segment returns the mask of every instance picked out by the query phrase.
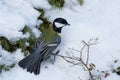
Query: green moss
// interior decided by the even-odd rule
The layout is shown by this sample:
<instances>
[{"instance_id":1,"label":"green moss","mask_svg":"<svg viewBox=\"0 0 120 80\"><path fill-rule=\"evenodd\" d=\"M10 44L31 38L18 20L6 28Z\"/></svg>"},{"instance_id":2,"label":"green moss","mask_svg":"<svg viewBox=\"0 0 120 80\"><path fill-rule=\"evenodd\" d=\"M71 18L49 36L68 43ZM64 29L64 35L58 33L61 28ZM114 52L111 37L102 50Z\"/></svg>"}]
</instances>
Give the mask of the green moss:
<instances>
[{"instance_id":1,"label":"green moss","mask_svg":"<svg viewBox=\"0 0 120 80\"><path fill-rule=\"evenodd\" d=\"M16 65L14 63L8 66L3 65L5 64L1 65L0 66L0 74L4 69L4 71L8 71Z\"/></svg>"},{"instance_id":2,"label":"green moss","mask_svg":"<svg viewBox=\"0 0 120 80\"><path fill-rule=\"evenodd\" d=\"M46 12L42 9L34 8L35 9L41 13L39 17L38 18L38 19L42 19L45 13Z\"/></svg>"},{"instance_id":3,"label":"green moss","mask_svg":"<svg viewBox=\"0 0 120 80\"><path fill-rule=\"evenodd\" d=\"M26 42L26 39L21 39L17 41L15 45L16 48L21 48L23 53L24 53L24 56L27 56L28 55L28 51L26 49L26 44L25 46Z\"/></svg>"},{"instance_id":4,"label":"green moss","mask_svg":"<svg viewBox=\"0 0 120 80\"><path fill-rule=\"evenodd\" d=\"M45 13L46 12L42 9L38 9L34 8L42 14L37 18L40 20L42 20L43 23L38 26L40 27L38 27L41 32L44 33L45 30L48 29L50 24L52 24L48 19L44 17Z\"/></svg>"},{"instance_id":5,"label":"green moss","mask_svg":"<svg viewBox=\"0 0 120 80\"><path fill-rule=\"evenodd\" d=\"M48 1L50 4L51 5L58 8L62 8L64 5L65 1L63 0L48 0Z\"/></svg>"},{"instance_id":6,"label":"green moss","mask_svg":"<svg viewBox=\"0 0 120 80\"><path fill-rule=\"evenodd\" d=\"M33 8L35 9L41 13L39 17L38 16L38 20L43 20L41 21L46 22L47 20L48 19L44 17L45 13L46 12L42 9Z\"/></svg>"},{"instance_id":7,"label":"green moss","mask_svg":"<svg viewBox=\"0 0 120 80\"><path fill-rule=\"evenodd\" d=\"M26 26L25 26L23 30L22 29L23 34L27 33L27 31L30 35L31 36L27 39L29 43L32 44L34 44L36 40L36 36L35 35L32 31L31 28L30 28ZM30 41L31 42L29 42L29 41Z\"/></svg>"},{"instance_id":8,"label":"green moss","mask_svg":"<svg viewBox=\"0 0 120 80\"><path fill-rule=\"evenodd\" d=\"M29 51L30 52L31 52L37 39L33 32L32 31L29 27L25 26L23 30L22 29L23 34L27 33L27 31L30 35L28 39L22 39L18 41L17 40L17 44L20 45L17 47L20 47L24 53L25 56L27 56ZM29 46L24 45L26 44L27 41L29 44Z\"/></svg>"},{"instance_id":9,"label":"green moss","mask_svg":"<svg viewBox=\"0 0 120 80\"><path fill-rule=\"evenodd\" d=\"M12 64L8 67L12 68L16 65L14 64Z\"/></svg>"},{"instance_id":10,"label":"green moss","mask_svg":"<svg viewBox=\"0 0 120 80\"><path fill-rule=\"evenodd\" d=\"M0 65L0 74L3 69L5 65Z\"/></svg>"},{"instance_id":11,"label":"green moss","mask_svg":"<svg viewBox=\"0 0 120 80\"><path fill-rule=\"evenodd\" d=\"M29 27L25 26L23 30L21 30L23 33L24 34L28 32L30 35L28 39L21 39L17 41L15 42L17 43L12 44L14 43L10 43L10 42L7 38L3 37L0 37L0 43L5 50L9 52L12 52L19 48L23 49L22 50L23 53L24 51L24 55L27 56L29 51L30 52L31 52L35 43L37 39L32 31ZM29 44L29 46L26 46L27 41Z\"/></svg>"},{"instance_id":12,"label":"green moss","mask_svg":"<svg viewBox=\"0 0 120 80\"><path fill-rule=\"evenodd\" d=\"M4 37L0 37L0 44L2 47L3 48L7 51L9 52L13 52L17 49L19 48L23 50L22 51L26 57L30 51L31 52L35 43L37 38L35 36L31 29L29 27L25 26L26 27L22 30L20 31L24 33L22 34L24 34L28 32L30 34L29 38L25 39L24 38L19 40L14 43L11 43L8 39ZM7 71L8 71L16 65L14 63L8 66L4 65L2 65L0 63L0 73L2 70ZM27 47L26 43L30 43L29 44ZM0 57L2 57L1 54Z\"/></svg>"},{"instance_id":13,"label":"green moss","mask_svg":"<svg viewBox=\"0 0 120 80\"><path fill-rule=\"evenodd\" d=\"M8 39L4 37L0 37L0 43L2 47L6 50L10 52L12 52L17 48L13 45L12 45Z\"/></svg>"},{"instance_id":14,"label":"green moss","mask_svg":"<svg viewBox=\"0 0 120 80\"><path fill-rule=\"evenodd\" d=\"M83 5L84 1L82 0L78 0L81 7Z\"/></svg>"}]
</instances>

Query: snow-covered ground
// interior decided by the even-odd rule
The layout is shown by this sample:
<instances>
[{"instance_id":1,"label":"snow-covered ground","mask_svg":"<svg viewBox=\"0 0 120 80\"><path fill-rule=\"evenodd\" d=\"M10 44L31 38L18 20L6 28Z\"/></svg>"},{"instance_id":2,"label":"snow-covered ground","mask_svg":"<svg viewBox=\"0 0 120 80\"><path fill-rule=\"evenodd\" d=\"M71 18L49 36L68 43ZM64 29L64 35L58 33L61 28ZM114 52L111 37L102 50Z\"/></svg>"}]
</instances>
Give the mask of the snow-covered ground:
<instances>
[{"instance_id":1,"label":"snow-covered ground","mask_svg":"<svg viewBox=\"0 0 120 80\"><path fill-rule=\"evenodd\" d=\"M78 0L66 0L66 2L64 8L60 10L52 7L48 4L47 0L0 0L0 36L4 36L11 40L15 41L22 37L26 37L29 35L23 35L19 30L23 29L24 26L27 25L32 28L34 32L38 35L38 31L34 27L38 24L37 17L41 14L37 12L33 7L41 7L46 10L46 14L45 16L49 18L52 22L55 18L60 17L62 17L66 19L72 25L69 27L65 27L62 32L63 36L62 38L62 42L59 48L60 48L61 52L58 54L64 55L66 51L67 52L71 52L68 48L80 49L82 44L81 43L82 40L88 41L91 37L93 39L97 37L99 38L99 44L95 45L90 48L90 58L89 62L95 64L97 69L100 71L107 71L111 74L106 78L102 78L102 80L120 80L120 76L116 75L116 73L112 73L110 69L120 66L120 63L116 63L115 65L114 61L116 60L120 61L120 47L119 43L120 39L120 30L119 32L120 26L119 22L120 20L120 1L118 0L93 0L95 1L88 0L84 0L84 2L83 6L80 6L77 1ZM69 64L59 57L58 56L54 65L50 63L46 62L42 64L40 75L35 76L34 74L31 74L22 69L17 65L12 69L11 70L6 72L4 70L0 75L0 80L53 80L86 80L90 77L89 76L88 72L84 70L82 66L80 66L68 67L71 65ZM9 60L14 61L12 62L17 62L23 58L23 54L22 54L21 50L17 50L17 51L11 54L7 52L0 47L0 54L5 56L1 59L0 57L0 63L5 62L2 60L6 60L6 61L9 65ZM80 53L74 52L73 51L74 55L76 55ZM94 75L100 74L96 72Z\"/></svg>"}]
</instances>

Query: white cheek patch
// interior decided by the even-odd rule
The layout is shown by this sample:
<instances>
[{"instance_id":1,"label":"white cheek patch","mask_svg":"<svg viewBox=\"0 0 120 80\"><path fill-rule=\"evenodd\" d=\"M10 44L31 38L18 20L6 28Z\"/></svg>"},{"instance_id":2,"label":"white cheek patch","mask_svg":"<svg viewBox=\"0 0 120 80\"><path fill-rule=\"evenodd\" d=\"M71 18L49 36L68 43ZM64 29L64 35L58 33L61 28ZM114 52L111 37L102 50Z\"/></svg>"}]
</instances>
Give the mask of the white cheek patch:
<instances>
[{"instance_id":1,"label":"white cheek patch","mask_svg":"<svg viewBox=\"0 0 120 80\"><path fill-rule=\"evenodd\" d=\"M65 26L65 24L60 24L62 23L55 22L55 26L58 28Z\"/></svg>"}]
</instances>

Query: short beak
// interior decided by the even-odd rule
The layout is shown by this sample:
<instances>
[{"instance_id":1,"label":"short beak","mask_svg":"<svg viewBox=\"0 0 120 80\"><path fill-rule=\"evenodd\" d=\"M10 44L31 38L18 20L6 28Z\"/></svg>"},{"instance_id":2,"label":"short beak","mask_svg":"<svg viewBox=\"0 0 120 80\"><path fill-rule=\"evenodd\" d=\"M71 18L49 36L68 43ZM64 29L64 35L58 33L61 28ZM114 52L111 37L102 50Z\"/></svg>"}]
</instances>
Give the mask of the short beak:
<instances>
[{"instance_id":1,"label":"short beak","mask_svg":"<svg viewBox=\"0 0 120 80\"><path fill-rule=\"evenodd\" d=\"M67 25L70 26L69 22Z\"/></svg>"}]
</instances>

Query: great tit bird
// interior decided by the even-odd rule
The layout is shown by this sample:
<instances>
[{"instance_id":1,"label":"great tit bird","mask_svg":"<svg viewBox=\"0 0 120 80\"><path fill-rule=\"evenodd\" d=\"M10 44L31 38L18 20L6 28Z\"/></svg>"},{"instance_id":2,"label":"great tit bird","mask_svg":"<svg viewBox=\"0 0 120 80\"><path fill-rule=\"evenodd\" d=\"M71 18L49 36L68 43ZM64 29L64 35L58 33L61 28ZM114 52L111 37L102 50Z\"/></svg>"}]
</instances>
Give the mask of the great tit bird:
<instances>
[{"instance_id":1,"label":"great tit bird","mask_svg":"<svg viewBox=\"0 0 120 80\"><path fill-rule=\"evenodd\" d=\"M28 72L33 73L36 75L38 75L40 73L40 69L41 63L42 62L48 59L48 58L57 47L59 45L61 41L61 31L64 26L70 25L66 20L66 19L61 18L56 18L53 22L53 24L54 25L50 26L49 27L40 37L37 41L31 54L29 55L25 58L20 61L19 61L18 65L24 69L27 69Z\"/></svg>"}]
</instances>

